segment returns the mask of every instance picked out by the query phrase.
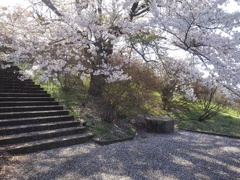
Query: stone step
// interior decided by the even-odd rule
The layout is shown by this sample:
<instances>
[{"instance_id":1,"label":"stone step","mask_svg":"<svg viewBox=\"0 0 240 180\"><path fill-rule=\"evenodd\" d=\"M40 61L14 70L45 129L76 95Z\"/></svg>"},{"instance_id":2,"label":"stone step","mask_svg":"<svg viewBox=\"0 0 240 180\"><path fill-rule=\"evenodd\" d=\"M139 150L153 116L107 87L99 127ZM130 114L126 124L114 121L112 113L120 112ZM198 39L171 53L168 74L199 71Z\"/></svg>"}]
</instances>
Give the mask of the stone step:
<instances>
[{"instance_id":1,"label":"stone step","mask_svg":"<svg viewBox=\"0 0 240 180\"><path fill-rule=\"evenodd\" d=\"M59 129L63 128L72 127L80 126L80 122L76 121L68 121L64 122L55 122L39 124L20 125L16 126L10 126L0 127L0 135L3 136L17 134L25 133L30 132L40 131L49 130Z\"/></svg>"},{"instance_id":2,"label":"stone step","mask_svg":"<svg viewBox=\"0 0 240 180\"><path fill-rule=\"evenodd\" d=\"M50 95L46 93L6 93L0 92L0 97L50 97Z\"/></svg>"},{"instance_id":3,"label":"stone step","mask_svg":"<svg viewBox=\"0 0 240 180\"><path fill-rule=\"evenodd\" d=\"M23 80L23 81L15 77L13 78L8 77L10 78L4 77L0 77L0 83L4 84L5 83L11 82L12 83L23 83L36 84L30 79Z\"/></svg>"},{"instance_id":4,"label":"stone step","mask_svg":"<svg viewBox=\"0 0 240 180\"><path fill-rule=\"evenodd\" d=\"M0 71L1 78L2 77L6 77L4 76L9 77L10 77L18 75L20 75L18 71L16 70L3 70L5 71Z\"/></svg>"},{"instance_id":5,"label":"stone step","mask_svg":"<svg viewBox=\"0 0 240 180\"><path fill-rule=\"evenodd\" d=\"M20 154L24 154L36 152L46 150L69 146L83 143L88 141L94 136L90 133L82 133L84 134L73 135L54 138L38 141L30 142L28 143L18 144L2 148L0 148L5 150L9 153L15 155Z\"/></svg>"},{"instance_id":6,"label":"stone step","mask_svg":"<svg viewBox=\"0 0 240 180\"><path fill-rule=\"evenodd\" d=\"M14 144L28 142L40 140L63 136L70 135L79 134L84 132L85 128L81 126L76 127L64 128L52 130L41 131L26 133L16 134L5 136L0 136L0 146L12 144Z\"/></svg>"},{"instance_id":7,"label":"stone step","mask_svg":"<svg viewBox=\"0 0 240 180\"><path fill-rule=\"evenodd\" d=\"M59 105L54 105L52 106L18 106L4 107L0 107L0 113L7 112L22 112L26 111L24 112L31 111L40 111L55 110L63 110L63 106Z\"/></svg>"},{"instance_id":8,"label":"stone step","mask_svg":"<svg viewBox=\"0 0 240 180\"><path fill-rule=\"evenodd\" d=\"M0 80L9 80L7 79L16 80L21 80L18 78L22 76L21 75L17 73L13 74L14 73L1 73L0 71ZM28 80L30 79L25 79Z\"/></svg>"},{"instance_id":9,"label":"stone step","mask_svg":"<svg viewBox=\"0 0 240 180\"><path fill-rule=\"evenodd\" d=\"M11 93L9 92L14 93L48 93L41 88L37 89L36 88L34 89L15 89L1 88L0 86L0 92L4 93L8 92L6 93Z\"/></svg>"},{"instance_id":10,"label":"stone step","mask_svg":"<svg viewBox=\"0 0 240 180\"><path fill-rule=\"evenodd\" d=\"M0 73L0 80L15 80L13 79L18 80L20 80L19 77L22 77L18 74L14 74L6 73Z\"/></svg>"},{"instance_id":11,"label":"stone step","mask_svg":"<svg viewBox=\"0 0 240 180\"><path fill-rule=\"evenodd\" d=\"M15 79L16 80L21 80L19 79L20 75L21 74L16 74L4 73L0 73L0 80L11 80Z\"/></svg>"},{"instance_id":12,"label":"stone step","mask_svg":"<svg viewBox=\"0 0 240 180\"><path fill-rule=\"evenodd\" d=\"M35 117L31 117L25 118L27 117L21 118L4 119L0 120L0 126L13 126L22 125L35 124L39 124L55 122L71 121L74 120L74 117L70 115L63 115L59 116L53 116Z\"/></svg>"},{"instance_id":13,"label":"stone step","mask_svg":"<svg viewBox=\"0 0 240 180\"><path fill-rule=\"evenodd\" d=\"M24 154L55 148L79 144L90 140L93 135L85 132L85 128L81 126L81 122L74 120L73 116L69 115L69 112L51 98L49 94L40 87L40 85L36 85L32 80L27 80L21 81L20 79L19 68L15 67L11 67L4 70L0 70L0 150L6 150L12 154Z\"/></svg>"},{"instance_id":14,"label":"stone step","mask_svg":"<svg viewBox=\"0 0 240 180\"><path fill-rule=\"evenodd\" d=\"M8 88L12 89L17 88L32 88L37 89L35 88L40 88L40 85L32 84L19 83L15 84L10 83L8 84L0 84L0 88Z\"/></svg>"},{"instance_id":15,"label":"stone step","mask_svg":"<svg viewBox=\"0 0 240 180\"><path fill-rule=\"evenodd\" d=\"M33 80L31 79L26 79L22 80L21 76L22 77L19 73L16 73L12 74L14 73L9 73L3 72L1 73L0 71L0 81L4 81L3 82L7 80L15 81L20 82L33 82Z\"/></svg>"},{"instance_id":16,"label":"stone step","mask_svg":"<svg viewBox=\"0 0 240 180\"><path fill-rule=\"evenodd\" d=\"M33 111L27 112L29 111L23 112L12 112L0 113L0 119L4 119L19 118L36 117L40 116L38 117L50 116L67 115L69 115L69 112L65 110L50 110L46 111Z\"/></svg>"},{"instance_id":17,"label":"stone step","mask_svg":"<svg viewBox=\"0 0 240 180\"><path fill-rule=\"evenodd\" d=\"M11 71L15 70L19 71L20 70L17 66L13 66L13 64L11 64L11 66L4 69L1 69L1 71L7 71L10 70L8 71L12 70ZM2 63L2 62L1 61L1 63ZM5 63L5 65L6 65L6 64Z\"/></svg>"},{"instance_id":18,"label":"stone step","mask_svg":"<svg viewBox=\"0 0 240 180\"><path fill-rule=\"evenodd\" d=\"M10 76L19 75L19 71L17 70L8 70L4 69L6 70L1 70L0 73L1 77L4 77L6 74L6 76Z\"/></svg>"},{"instance_id":19,"label":"stone step","mask_svg":"<svg viewBox=\"0 0 240 180\"><path fill-rule=\"evenodd\" d=\"M0 102L9 101L54 101L54 98L46 97L0 97Z\"/></svg>"},{"instance_id":20,"label":"stone step","mask_svg":"<svg viewBox=\"0 0 240 180\"><path fill-rule=\"evenodd\" d=\"M15 67L11 66L13 67L8 67L4 69L1 69L0 72L19 72L20 69L18 67L14 66Z\"/></svg>"},{"instance_id":21,"label":"stone step","mask_svg":"<svg viewBox=\"0 0 240 180\"><path fill-rule=\"evenodd\" d=\"M43 88L34 86L14 86L8 87L4 86L0 86L0 90L2 93L2 90L11 90L9 91L14 90L29 90L34 91L39 90L43 90Z\"/></svg>"},{"instance_id":22,"label":"stone step","mask_svg":"<svg viewBox=\"0 0 240 180\"><path fill-rule=\"evenodd\" d=\"M19 106L42 106L55 105L59 105L59 103L54 101L3 101L5 102L0 102L0 107L4 107Z\"/></svg>"},{"instance_id":23,"label":"stone step","mask_svg":"<svg viewBox=\"0 0 240 180\"><path fill-rule=\"evenodd\" d=\"M16 81L8 80L4 81L0 80L0 85L1 87L5 87L8 86L6 87L13 86L33 86L36 84L33 82L20 81Z\"/></svg>"},{"instance_id":24,"label":"stone step","mask_svg":"<svg viewBox=\"0 0 240 180\"><path fill-rule=\"evenodd\" d=\"M25 83L36 84L30 79L21 80L15 77L9 77L3 76L5 77L0 77L0 83L4 83L2 84L9 82L16 83L14 82L19 83L20 82L21 83Z\"/></svg>"}]
</instances>

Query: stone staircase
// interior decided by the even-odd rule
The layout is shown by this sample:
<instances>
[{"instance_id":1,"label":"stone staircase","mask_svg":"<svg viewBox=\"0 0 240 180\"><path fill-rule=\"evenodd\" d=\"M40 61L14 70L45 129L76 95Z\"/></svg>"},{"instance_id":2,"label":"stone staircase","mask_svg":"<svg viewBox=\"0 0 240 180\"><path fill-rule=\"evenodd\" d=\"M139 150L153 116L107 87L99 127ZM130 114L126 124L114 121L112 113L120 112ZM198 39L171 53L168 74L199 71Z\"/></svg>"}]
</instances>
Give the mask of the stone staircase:
<instances>
[{"instance_id":1,"label":"stone staircase","mask_svg":"<svg viewBox=\"0 0 240 180\"><path fill-rule=\"evenodd\" d=\"M29 153L61 147L83 143L89 141L92 137L92 133L87 133L84 127L77 121L58 103L53 100L47 92L42 89L39 85L35 85L32 80L28 80L22 81L17 78L19 75L19 69L16 67L12 67L5 69L0 69L0 150L5 150L11 154L24 154Z\"/></svg>"}]
</instances>

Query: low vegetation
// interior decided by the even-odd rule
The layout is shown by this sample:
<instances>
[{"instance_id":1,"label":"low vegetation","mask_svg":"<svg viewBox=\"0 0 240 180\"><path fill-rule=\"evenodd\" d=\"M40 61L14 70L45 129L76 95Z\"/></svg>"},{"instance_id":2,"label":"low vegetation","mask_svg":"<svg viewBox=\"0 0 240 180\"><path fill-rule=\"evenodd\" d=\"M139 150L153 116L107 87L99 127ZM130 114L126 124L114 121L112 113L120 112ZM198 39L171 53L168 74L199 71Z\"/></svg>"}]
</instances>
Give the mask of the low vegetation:
<instances>
[{"instance_id":1,"label":"low vegetation","mask_svg":"<svg viewBox=\"0 0 240 180\"><path fill-rule=\"evenodd\" d=\"M239 111L237 111L231 108L226 107L220 112L218 114L203 122L198 121L199 117L203 114L203 110L201 109L201 105L200 105L196 103L194 104L188 104L188 109L181 110L177 111L173 111L172 110L171 115L176 118L176 122L178 126L178 127L191 130L195 130L205 132L217 133L218 134L234 136L240 137L240 115Z\"/></svg>"},{"instance_id":2,"label":"low vegetation","mask_svg":"<svg viewBox=\"0 0 240 180\"><path fill-rule=\"evenodd\" d=\"M227 103L223 95L217 92L216 89L210 89L198 92L198 101L191 101L180 95L175 97L171 97L167 110L161 96L163 96L156 85L160 85L150 71L146 70L142 70L138 68L135 72L130 72L133 78L127 81L111 83L107 85L104 91L104 97L110 108L108 109L109 113L113 119L111 122L102 121L100 112L95 103L95 99L88 95L88 85L87 81L79 84L75 84L69 89L62 88L61 84L56 82L40 83L55 99L65 106L75 118L80 120L95 136L98 139L108 140L135 136L134 135L138 127L144 128L144 117L149 116L158 116L167 115L176 119L176 125L180 128L209 132L240 137L240 113L238 109L239 106L235 103L234 107ZM209 116L204 118L204 120L199 120L203 115L209 113ZM131 120L140 117L143 117L137 120L138 125ZM148 83L156 84L154 86ZM146 78L141 78L141 76Z\"/></svg>"}]
</instances>

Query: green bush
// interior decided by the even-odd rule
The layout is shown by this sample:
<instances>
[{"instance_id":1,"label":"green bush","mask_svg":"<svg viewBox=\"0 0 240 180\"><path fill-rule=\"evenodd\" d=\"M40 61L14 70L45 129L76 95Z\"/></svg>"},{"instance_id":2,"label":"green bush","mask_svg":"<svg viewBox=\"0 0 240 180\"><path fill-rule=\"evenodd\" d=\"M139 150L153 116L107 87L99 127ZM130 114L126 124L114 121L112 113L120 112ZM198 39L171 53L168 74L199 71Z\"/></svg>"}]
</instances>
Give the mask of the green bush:
<instances>
[{"instance_id":1,"label":"green bush","mask_svg":"<svg viewBox=\"0 0 240 180\"><path fill-rule=\"evenodd\" d=\"M154 94L157 83L157 78L153 72L149 67L136 64L132 64L130 68L124 70L132 77L131 80L124 81L111 83L106 85L103 96L108 103L110 108L109 110L115 113L118 118L130 116L134 116L138 114L142 114L146 115L153 109L159 105L159 99L157 99L155 94Z\"/></svg>"}]
</instances>

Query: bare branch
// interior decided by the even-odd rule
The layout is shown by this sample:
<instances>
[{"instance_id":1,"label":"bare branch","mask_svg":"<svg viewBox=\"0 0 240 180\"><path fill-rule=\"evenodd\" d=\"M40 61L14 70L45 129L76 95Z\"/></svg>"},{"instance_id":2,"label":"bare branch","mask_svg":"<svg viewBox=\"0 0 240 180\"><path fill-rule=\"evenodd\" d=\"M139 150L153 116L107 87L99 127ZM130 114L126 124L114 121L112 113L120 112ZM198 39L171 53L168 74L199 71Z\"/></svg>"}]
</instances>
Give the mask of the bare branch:
<instances>
[{"instance_id":1,"label":"bare branch","mask_svg":"<svg viewBox=\"0 0 240 180\"><path fill-rule=\"evenodd\" d=\"M50 0L42 0L43 3L47 6L57 15L61 17L62 15L57 9L51 2Z\"/></svg>"},{"instance_id":2,"label":"bare branch","mask_svg":"<svg viewBox=\"0 0 240 180\"><path fill-rule=\"evenodd\" d=\"M138 16L148 11L149 11L149 6L147 1L145 4L144 4L140 6L139 7L139 2L135 2L135 4L134 2L131 8L130 16L130 20L132 21L134 17Z\"/></svg>"},{"instance_id":3,"label":"bare branch","mask_svg":"<svg viewBox=\"0 0 240 180\"><path fill-rule=\"evenodd\" d=\"M141 53L134 45L131 41L130 43L131 43L132 50L133 49L142 57L145 62L158 62L155 60L147 60L146 55L145 57L145 53Z\"/></svg>"}]
</instances>

